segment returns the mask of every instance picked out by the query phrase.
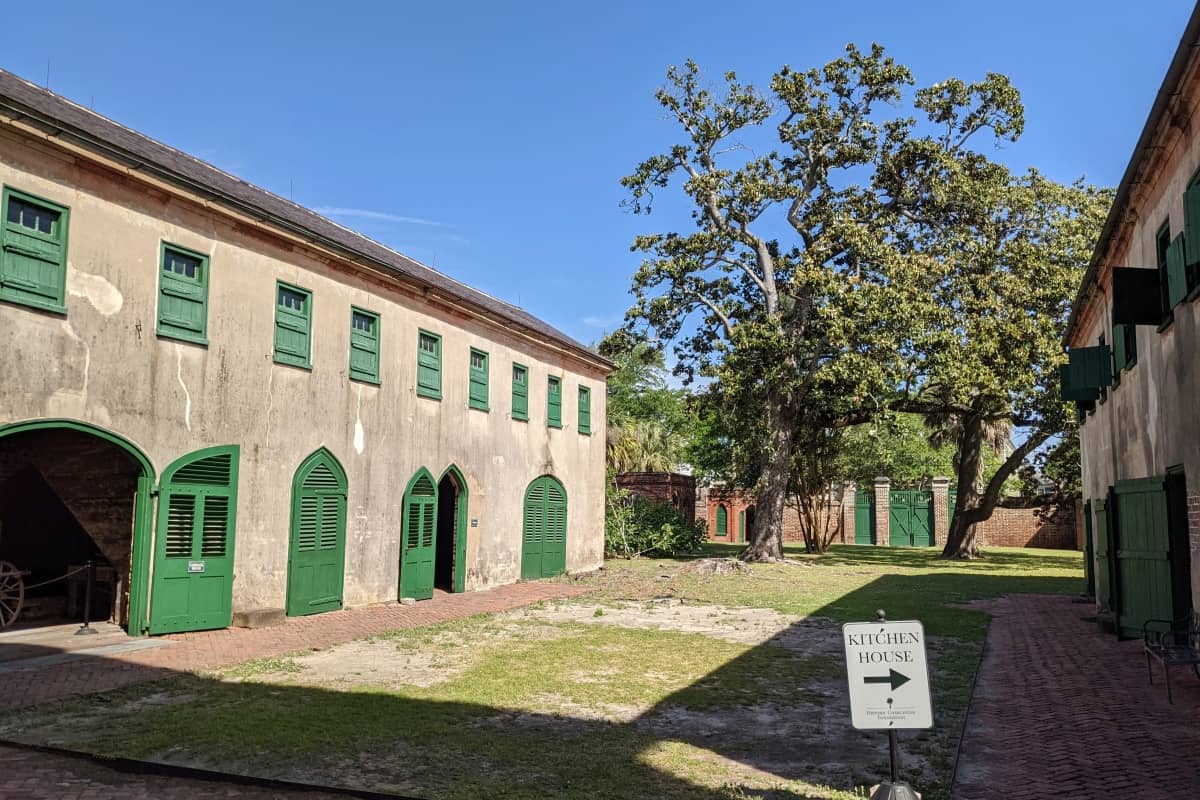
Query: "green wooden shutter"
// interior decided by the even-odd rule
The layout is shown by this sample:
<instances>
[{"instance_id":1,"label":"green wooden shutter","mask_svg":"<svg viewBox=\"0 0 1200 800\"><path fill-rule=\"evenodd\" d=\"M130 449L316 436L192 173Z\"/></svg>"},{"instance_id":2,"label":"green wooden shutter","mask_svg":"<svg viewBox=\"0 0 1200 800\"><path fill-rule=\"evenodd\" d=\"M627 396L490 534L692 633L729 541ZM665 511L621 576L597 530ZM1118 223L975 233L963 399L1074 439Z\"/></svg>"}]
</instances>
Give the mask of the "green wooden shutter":
<instances>
[{"instance_id":1,"label":"green wooden shutter","mask_svg":"<svg viewBox=\"0 0 1200 800\"><path fill-rule=\"evenodd\" d=\"M428 471L422 468L410 483L404 498L405 516L402 537L399 597L404 598L427 599L433 596L434 583L436 519L438 498L436 484Z\"/></svg>"},{"instance_id":2,"label":"green wooden shutter","mask_svg":"<svg viewBox=\"0 0 1200 800\"><path fill-rule=\"evenodd\" d=\"M1185 250L1185 235L1181 233L1172 240L1167 251L1167 267L1168 289L1167 296L1169 308L1173 308L1185 299L1188 293Z\"/></svg>"},{"instance_id":3,"label":"green wooden shutter","mask_svg":"<svg viewBox=\"0 0 1200 800\"><path fill-rule=\"evenodd\" d=\"M418 338L417 386L416 391L419 396L437 399L441 399L441 336L424 331L419 331Z\"/></svg>"},{"instance_id":4,"label":"green wooden shutter","mask_svg":"<svg viewBox=\"0 0 1200 800\"><path fill-rule=\"evenodd\" d=\"M312 296L310 291L277 281L276 300L274 354L274 361L278 363L307 368L311 368L311 332Z\"/></svg>"},{"instance_id":5,"label":"green wooden shutter","mask_svg":"<svg viewBox=\"0 0 1200 800\"><path fill-rule=\"evenodd\" d=\"M546 486L546 525L542 556L542 577L549 577L563 573L565 569L565 557L567 533L567 500L565 491L561 484L547 476L542 479Z\"/></svg>"},{"instance_id":6,"label":"green wooden shutter","mask_svg":"<svg viewBox=\"0 0 1200 800\"><path fill-rule=\"evenodd\" d=\"M335 456L322 448L302 462L293 480L292 537L289 559L286 611L291 616L314 614L342 608L343 600L345 535L347 508L347 479Z\"/></svg>"},{"instance_id":7,"label":"green wooden shutter","mask_svg":"<svg viewBox=\"0 0 1200 800\"><path fill-rule=\"evenodd\" d=\"M547 423L549 427L558 428L562 427L561 407L562 405L562 392L561 379L551 376L548 381Z\"/></svg>"},{"instance_id":8,"label":"green wooden shutter","mask_svg":"<svg viewBox=\"0 0 1200 800\"><path fill-rule=\"evenodd\" d=\"M1184 201L1186 268L1187 287L1190 293L1200 285L1200 183L1194 183L1185 191Z\"/></svg>"},{"instance_id":9,"label":"green wooden shutter","mask_svg":"<svg viewBox=\"0 0 1200 800\"><path fill-rule=\"evenodd\" d=\"M380 383L380 319L378 314L358 308L351 307L351 318L349 366L350 379L376 384Z\"/></svg>"},{"instance_id":10,"label":"green wooden shutter","mask_svg":"<svg viewBox=\"0 0 1200 800\"><path fill-rule=\"evenodd\" d=\"M728 513L725 505L719 505L716 514L716 535L723 537L728 536Z\"/></svg>"},{"instance_id":11,"label":"green wooden shutter","mask_svg":"<svg viewBox=\"0 0 1200 800\"><path fill-rule=\"evenodd\" d=\"M544 543L546 522L546 485L540 478L534 480L527 489L524 504L522 547L521 574L522 579L535 579L541 577L542 553Z\"/></svg>"},{"instance_id":12,"label":"green wooden shutter","mask_svg":"<svg viewBox=\"0 0 1200 800\"><path fill-rule=\"evenodd\" d=\"M69 219L69 208L6 187L3 192L3 224L0 249L0 299L46 310L65 313L66 260Z\"/></svg>"},{"instance_id":13,"label":"green wooden shutter","mask_svg":"<svg viewBox=\"0 0 1200 800\"><path fill-rule=\"evenodd\" d=\"M586 434L590 435L591 431L590 394L590 389L587 387L580 386L578 393L578 429L581 434Z\"/></svg>"},{"instance_id":14,"label":"green wooden shutter","mask_svg":"<svg viewBox=\"0 0 1200 800\"><path fill-rule=\"evenodd\" d=\"M1087 389L1095 389L1099 392L1112 383L1112 374L1111 349L1102 343L1097 346L1071 349L1069 353L1068 369L1069 387L1073 390L1083 391Z\"/></svg>"},{"instance_id":15,"label":"green wooden shutter","mask_svg":"<svg viewBox=\"0 0 1200 800\"><path fill-rule=\"evenodd\" d=\"M472 348L470 352L469 377L469 407L485 411L489 410L489 355L485 352Z\"/></svg>"},{"instance_id":16,"label":"green wooden shutter","mask_svg":"<svg viewBox=\"0 0 1200 800\"><path fill-rule=\"evenodd\" d=\"M517 420L528 421L528 370L525 366L514 363L512 367L512 417Z\"/></svg>"},{"instance_id":17,"label":"green wooden shutter","mask_svg":"<svg viewBox=\"0 0 1200 800\"><path fill-rule=\"evenodd\" d=\"M207 344L207 307L209 276L209 260L207 255L164 243L160 249L159 287L157 332L159 336L204 344Z\"/></svg>"},{"instance_id":18,"label":"green wooden shutter","mask_svg":"<svg viewBox=\"0 0 1200 800\"><path fill-rule=\"evenodd\" d=\"M158 532L153 573L149 629L152 634L228 627L232 617L233 546L235 531L238 447L226 446L202 450L178 460L164 471L160 496Z\"/></svg>"}]
</instances>

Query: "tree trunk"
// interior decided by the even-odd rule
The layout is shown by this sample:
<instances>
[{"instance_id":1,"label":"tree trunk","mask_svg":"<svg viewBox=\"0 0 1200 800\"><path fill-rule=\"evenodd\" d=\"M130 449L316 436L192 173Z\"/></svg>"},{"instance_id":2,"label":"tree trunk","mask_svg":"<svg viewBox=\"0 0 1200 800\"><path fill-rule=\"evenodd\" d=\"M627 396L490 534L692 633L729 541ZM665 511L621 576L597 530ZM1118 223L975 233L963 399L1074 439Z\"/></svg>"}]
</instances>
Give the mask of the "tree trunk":
<instances>
[{"instance_id":1,"label":"tree trunk","mask_svg":"<svg viewBox=\"0 0 1200 800\"><path fill-rule=\"evenodd\" d=\"M767 399L767 421L769 432L769 441L761 463L760 475L756 489L755 522L750 543L740 557L745 562L768 562L782 559L782 525L789 480L793 438L792 423L781 399L770 395Z\"/></svg>"},{"instance_id":2,"label":"tree trunk","mask_svg":"<svg viewBox=\"0 0 1200 800\"><path fill-rule=\"evenodd\" d=\"M980 554L976 539L976 521L971 514L965 513L968 509L977 509L981 498L979 483L983 462L984 418L977 414L967 414L962 421L962 430L958 444L958 461L956 474L957 494L955 510L942 554L943 558L974 558Z\"/></svg>"},{"instance_id":3,"label":"tree trunk","mask_svg":"<svg viewBox=\"0 0 1200 800\"><path fill-rule=\"evenodd\" d=\"M989 519L997 503L1003 483L1012 475L1031 453L1043 444L1051 436L1049 432L1036 430L1009 455L989 481L981 494L978 485L981 478L983 417L972 415L964 420L963 437L960 441L960 448L966 447L974 439L978 439L974 457L974 472L967 472L966 463L971 460L969 451L961 449L957 474L958 486L955 510L942 557L947 558L974 558L980 554L976 536L976 525ZM969 433L973 427L976 433Z\"/></svg>"}]
</instances>

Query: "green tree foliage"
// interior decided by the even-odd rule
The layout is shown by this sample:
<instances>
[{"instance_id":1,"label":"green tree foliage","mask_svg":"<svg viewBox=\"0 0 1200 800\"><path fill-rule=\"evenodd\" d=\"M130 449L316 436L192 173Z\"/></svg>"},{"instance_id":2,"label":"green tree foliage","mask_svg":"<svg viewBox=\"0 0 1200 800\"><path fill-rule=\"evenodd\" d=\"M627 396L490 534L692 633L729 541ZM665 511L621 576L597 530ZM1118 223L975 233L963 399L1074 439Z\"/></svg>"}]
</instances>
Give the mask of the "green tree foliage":
<instances>
[{"instance_id":1,"label":"green tree foliage","mask_svg":"<svg viewBox=\"0 0 1200 800\"><path fill-rule=\"evenodd\" d=\"M621 336L609 336L599 349L617 365L608 380L608 467L618 473L672 471L685 459L690 436L689 398L687 391L670 388L662 353L646 343L634 343Z\"/></svg>"},{"instance_id":2,"label":"green tree foliage","mask_svg":"<svg viewBox=\"0 0 1200 800\"><path fill-rule=\"evenodd\" d=\"M840 480L850 480L861 486L870 486L876 476L888 476L896 487L926 488L933 477L954 475L954 444L933 444L921 415L910 413L882 414L869 422L846 428L841 451L833 470L833 477Z\"/></svg>"},{"instance_id":3,"label":"green tree foliage","mask_svg":"<svg viewBox=\"0 0 1200 800\"><path fill-rule=\"evenodd\" d=\"M692 209L692 227L639 236L633 246L646 257L632 284L636 300L627 317L627 330L656 340L674 340L679 375L713 377L719 387L712 397L733 442L733 472L755 475L756 525L744 559L773 560L782 556L782 522L797 428L818 429L808 418L839 411L843 399L881 395L897 385L902 359L897 343L904 339L912 282L905 277L913 265L888 242L892 210L868 182L895 136L904 137L903 120L879 121L875 112L900 100L911 75L876 46L866 54L854 47L823 68L799 72L784 68L772 78L769 95L740 82L729 72L719 90L707 89L694 62L668 70L668 85L656 95L681 136L666 151L642 162L623 182L630 194L627 206L637 213L650 213L656 192L677 187ZM772 134L775 140L751 151L746 141Z\"/></svg>"},{"instance_id":4,"label":"green tree foliage","mask_svg":"<svg viewBox=\"0 0 1200 800\"><path fill-rule=\"evenodd\" d=\"M645 555L654 556L671 556L698 552L707 538L704 522L700 520L689 524L673 506L636 496L618 487L610 478L606 498L605 552L609 556L634 558Z\"/></svg>"},{"instance_id":5,"label":"green tree foliage","mask_svg":"<svg viewBox=\"0 0 1200 800\"><path fill-rule=\"evenodd\" d=\"M707 88L694 62L670 70L657 98L678 130L677 142L623 179L633 212L650 213L656 193L677 189L691 209L691 224L636 238L634 248L646 257L632 284L636 300L627 317L627 333L675 344L679 375L714 378L712 397L731 450L734 474L754 476L759 520L744 559L771 560L780 557L783 510L798 437L873 419L885 410L954 417L959 502L944 553L950 556L974 555L974 525L991 514L1001 488L1030 454L1068 423L1054 383L1067 304L1097 233L1111 193L1080 184L1065 187L1032 170L1020 175L989 159L982 147L1014 142L1025 126L1019 94L1003 75L991 74L977 84L950 79L912 91L913 76L875 45L867 53L849 45L845 56L814 70L780 69L766 94L727 73L720 88ZM981 487L988 429L1003 422L1029 432Z\"/></svg>"},{"instance_id":6,"label":"green tree foliage","mask_svg":"<svg viewBox=\"0 0 1200 800\"><path fill-rule=\"evenodd\" d=\"M990 516L1004 484L1039 446L1070 427L1070 416L1058 393L1056 369L1063 359L1060 345L1072 294L1079 283L1111 201L1111 192L1082 184L1062 185L1031 169L1019 175L965 145L973 137L989 131L998 142L1016 141L1025 126L1020 96L1004 76L993 74L973 85L952 79L918 91L914 103L937 127L930 133L893 140L878 176L879 185L901 217L896 240L901 251L928 265L921 279L930 300L919 307L920 323L926 334L914 345L908 394L892 405L922 410L955 434L957 504L943 553L950 558L976 556L975 525ZM1001 431L1005 438L1015 425L1024 429L1025 439L1016 445L985 482L985 456Z\"/></svg>"}]
</instances>

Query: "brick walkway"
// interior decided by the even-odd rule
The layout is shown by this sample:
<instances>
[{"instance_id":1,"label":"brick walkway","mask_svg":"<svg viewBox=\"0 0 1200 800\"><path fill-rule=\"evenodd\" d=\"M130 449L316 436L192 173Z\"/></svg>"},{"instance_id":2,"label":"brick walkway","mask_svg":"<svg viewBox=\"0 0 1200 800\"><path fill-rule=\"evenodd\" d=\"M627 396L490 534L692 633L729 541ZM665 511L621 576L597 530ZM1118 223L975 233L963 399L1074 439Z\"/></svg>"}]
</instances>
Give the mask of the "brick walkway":
<instances>
[{"instance_id":1,"label":"brick walkway","mask_svg":"<svg viewBox=\"0 0 1200 800\"><path fill-rule=\"evenodd\" d=\"M954 794L955 800L1039 800L1052 797L1117 797L1142 799L1200 797L1200 682L1188 669L1176 668L1172 674L1175 704L1170 706L1157 664L1154 685L1149 684L1140 641L1119 641L1082 619L1095 613L1090 605L1073 603L1069 597L1015 595L982 606L994 615L963 744Z\"/></svg>"},{"instance_id":2,"label":"brick walkway","mask_svg":"<svg viewBox=\"0 0 1200 800\"><path fill-rule=\"evenodd\" d=\"M11 671L0 674L0 709L36 704L81 694L104 691L168 676L173 673L216 668L256 658L274 656L299 650L319 649L387 631L428 625L478 614L509 610L541 601L579 595L589 590L564 584L531 582L509 585L483 591L454 594L438 592L433 599L412 605L386 604L290 619L283 625L253 630L237 628L206 632L171 635L168 646L103 657L86 656L64 663Z\"/></svg>"},{"instance_id":3,"label":"brick walkway","mask_svg":"<svg viewBox=\"0 0 1200 800\"><path fill-rule=\"evenodd\" d=\"M0 745L0 798L7 800L206 800L273 800L278 797L293 800L345 800L355 794L315 790L269 788L219 780L210 780L133 772L115 768L92 759L32 751Z\"/></svg>"}]
</instances>

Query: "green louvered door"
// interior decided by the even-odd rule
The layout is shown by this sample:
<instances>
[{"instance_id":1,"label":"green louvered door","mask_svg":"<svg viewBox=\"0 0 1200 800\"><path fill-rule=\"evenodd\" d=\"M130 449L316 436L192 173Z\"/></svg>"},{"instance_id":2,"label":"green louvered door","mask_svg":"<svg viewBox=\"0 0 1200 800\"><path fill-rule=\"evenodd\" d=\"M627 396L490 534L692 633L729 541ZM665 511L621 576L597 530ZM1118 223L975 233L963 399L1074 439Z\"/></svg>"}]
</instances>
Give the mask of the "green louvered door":
<instances>
[{"instance_id":1,"label":"green louvered door","mask_svg":"<svg viewBox=\"0 0 1200 800\"><path fill-rule=\"evenodd\" d=\"M1148 619L1173 619L1170 531L1165 476L1119 481L1114 488L1116 508L1108 513L1115 518L1115 529L1119 635L1140 638L1143 624Z\"/></svg>"},{"instance_id":2,"label":"green louvered door","mask_svg":"<svg viewBox=\"0 0 1200 800\"><path fill-rule=\"evenodd\" d=\"M179 459L164 472L160 492L151 599L149 631L153 634L223 628L231 623L234 540L237 486L238 446L225 446L202 450Z\"/></svg>"},{"instance_id":3,"label":"green louvered door","mask_svg":"<svg viewBox=\"0 0 1200 800\"><path fill-rule=\"evenodd\" d=\"M567 528L567 503L565 491L560 483L547 475L534 480L527 489L525 497L521 571L522 579L533 579L552 576L565 572L565 559Z\"/></svg>"},{"instance_id":4,"label":"green louvered door","mask_svg":"<svg viewBox=\"0 0 1200 800\"><path fill-rule=\"evenodd\" d=\"M432 597L434 586L435 536L437 521L437 491L435 482L427 471L422 470L411 483L405 496L399 594L400 598L427 599Z\"/></svg>"},{"instance_id":5,"label":"green louvered door","mask_svg":"<svg viewBox=\"0 0 1200 800\"><path fill-rule=\"evenodd\" d=\"M347 490L344 474L336 459L326 451L318 451L301 465L293 484L287 603L286 611L289 616L309 615L342 608L343 587Z\"/></svg>"}]
</instances>

